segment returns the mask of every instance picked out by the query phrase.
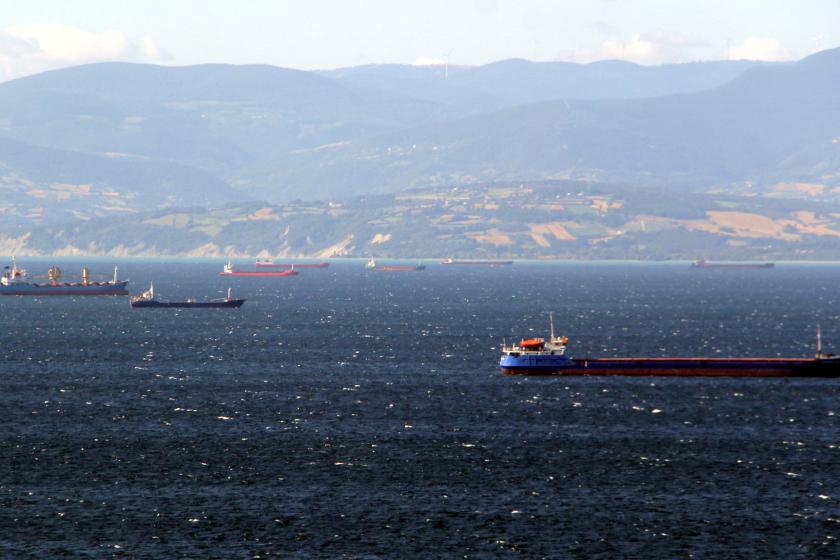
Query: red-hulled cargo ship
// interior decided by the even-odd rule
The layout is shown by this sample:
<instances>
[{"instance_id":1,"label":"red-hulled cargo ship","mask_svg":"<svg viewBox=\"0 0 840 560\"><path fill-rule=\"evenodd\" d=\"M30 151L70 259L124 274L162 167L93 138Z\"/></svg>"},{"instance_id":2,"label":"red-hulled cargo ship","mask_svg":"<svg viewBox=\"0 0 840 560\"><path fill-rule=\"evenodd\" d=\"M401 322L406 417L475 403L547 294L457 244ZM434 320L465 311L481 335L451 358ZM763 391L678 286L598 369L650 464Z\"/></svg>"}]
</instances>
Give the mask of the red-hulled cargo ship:
<instances>
[{"instance_id":1,"label":"red-hulled cargo ship","mask_svg":"<svg viewBox=\"0 0 840 560\"><path fill-rule=\"evenodd\" d=\"M298 271L293 268L281 270L261 270L249 271L236 270L229 261L224 267L222 272L219 272L219 275L226 276L259 277L277 277L294 276L299 274Z\"/></svg>"},{"instance_id":2,"label":"red-hulled cargo ship","mask_svg":"<svg viewBox=\"0 0 840 560\"><path fill-rule=\"evenodd\" d=\"M497 266L512 265L514 261L486 260L457 260L450 258L446 258L448 259L443 260L441 264L448 265L472 265L493 266Z\"/></svg>"},{"instance_id":3,"label":"red-hulled cargo ship","mask_svg":"<svg viewBox=\"0 0 840 560\"><path fill-rule=\"evenodd\" d=\"M269 259L258 259L255 263L256 268L287 268L310 269L320 269L329 267L330 263L326 262L309 263L307 262L285 263L276 263Z\"/></svg>"},{"instance_id":4,"label":"red-hulled cargo ship","mask_svg":"<svg viewBox=\"0 0 840 560\"><path fill-rule=\"evenodd\" d=\"M818 377L831 378L840 377L840 357L822 353L819 332L817 339L817 353L813 358L691 358L669 357L607 358L571 358L565 354L568 338L554 336L553 325L549 338L529 338L509 346L503 346L500 364L502 373L510 375L554 376L668 376L682 377L699 376L722 377Z\"/></svg>"},{"instance_id":5,"label":"red-hulled cargo ship","mask_svg":"<svg viewBox=\"0 0 840 560\"><path fill-rule=\"evenodd\" d=\"M370 258L366 264L366 268L370 270L385 271L409 272L412 271L422 271L426 269L426 265L409 265L387 264L385 265L377 264L373 258Z\"/></svg>"},{"instance_id":6,"label":"red-hulled cargo ship","mask_svg":"<svg viewBox=\"0 0 840 560\"><path fill-rule=\"evenodd\" d=\"M774 268L775 263L769 262L760 263L740 262L711 262L705 259L701 259L693 262L690 268L718 268L731 269L735 268L740 269L767 269Z\"/></svg>"}]
</instances>

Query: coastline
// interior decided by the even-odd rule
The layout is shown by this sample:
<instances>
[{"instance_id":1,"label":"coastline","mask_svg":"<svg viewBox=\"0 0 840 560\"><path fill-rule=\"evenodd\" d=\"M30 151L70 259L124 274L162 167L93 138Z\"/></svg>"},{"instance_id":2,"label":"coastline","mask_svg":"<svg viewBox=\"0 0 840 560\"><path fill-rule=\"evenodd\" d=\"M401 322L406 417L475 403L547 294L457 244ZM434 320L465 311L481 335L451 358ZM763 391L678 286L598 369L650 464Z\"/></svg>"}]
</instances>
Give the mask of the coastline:
<instances>
[{"instance_id":1,"label":"coastline","mask_svg":"<svg viewBox=\"0 0 840 560\"><path fill-rule=\"evenodd\" d=\"M198 263L216 263L229 260L235 263L252 263L259 258L267 258L262 256L208 256L146 255L113 256L105 255L73 255L51 254L28 255L24 253L16 253L15 257L19 260L23 259L34 262L51 262L55 261L99 263L130 262L154 262L175 263L179 262ZM478 261L486 258L512 260L515 265L559 266L578 265L619 266L688 266L695 260L691 259L573 259L521 258L507 256L495 257L481 257ZM840 259L834 260L760 259L756 260L720 260L719 262L757 263L772 262L779 266L833 266L840 265ZM354 257L333 257L329 258L315 257L278 256L270 258L293 260L303 262L329 262L333 264L364 264L370 258L366 256ZM381 260L395 263L436 265L452 255L439 257L376 257ZM0 256L2 260L11 262L12 254ZM456 257L466 260L472 260L468 257Z\"/></svg>"}]
</instances>

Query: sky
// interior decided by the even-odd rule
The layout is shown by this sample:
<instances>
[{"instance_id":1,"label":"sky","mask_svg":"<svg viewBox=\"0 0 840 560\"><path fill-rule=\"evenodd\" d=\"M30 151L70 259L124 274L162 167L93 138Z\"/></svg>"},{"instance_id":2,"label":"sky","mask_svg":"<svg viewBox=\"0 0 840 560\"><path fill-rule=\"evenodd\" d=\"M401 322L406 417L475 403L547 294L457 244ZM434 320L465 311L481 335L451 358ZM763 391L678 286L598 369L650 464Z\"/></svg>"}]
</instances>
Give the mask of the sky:
<instances>
[{"instance_id":1,"label":"sky","mask_svg":"<svg viewBox=\"0 0 840 560\"><path fill-rule=\"evenodd\" d=\"M512 58L546 61L588 62L605 59L621 59L647 65L723 59L794 60L823 49L840 46L840 0L318 0L0 0L0 81L67 66L104 61L122 61L177 65L206 63L267 64L306 70L386 63L476 65Z\"/></svg>"}]
</instances>

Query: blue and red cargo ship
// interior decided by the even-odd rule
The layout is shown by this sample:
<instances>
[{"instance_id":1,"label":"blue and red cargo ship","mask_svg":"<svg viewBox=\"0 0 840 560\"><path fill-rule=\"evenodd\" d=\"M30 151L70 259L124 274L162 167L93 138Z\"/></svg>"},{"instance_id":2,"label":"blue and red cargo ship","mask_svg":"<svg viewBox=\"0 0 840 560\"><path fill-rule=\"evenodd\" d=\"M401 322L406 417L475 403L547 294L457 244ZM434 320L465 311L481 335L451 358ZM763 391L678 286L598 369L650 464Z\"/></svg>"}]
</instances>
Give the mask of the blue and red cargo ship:
<instances>
[{"instance_id":1,"label":"blue and red cargo ship","mask_svg":"<svg viewBox=\"0 0 840 560\"><path fill-rule=\"evenodd\" d=\"M79 295L128 295L127 280L119 280L117 276L117 270L115 266L113 279L108 281L92 281L87 267L83 267L81 282L61 282L62 271L58 267L52 266L48 272L48 282L42 283L28 282L26 270L17 266L15 258L12 256L12 265L4 267L0 280L0 295L38 296Z\"/></svg>"},{"instance_id":2,"label":"blue and red cargo ship","mask_svg":"<svg viewBox=\"0 0 840 560\"><path fill-rule=\"evenodd\" d=\"M819 332L817 338L817 354L811 358L721 358L643 357L621 358L572 358L566 355L568 338L554 335L553 324L549 338L527 338L509 346L503 345L500 365L502 373L510 375L551 376L657 376L762 377L820 377L831 378L840 377L840 357L822 353Z\"/></svg>"}]
</instances>

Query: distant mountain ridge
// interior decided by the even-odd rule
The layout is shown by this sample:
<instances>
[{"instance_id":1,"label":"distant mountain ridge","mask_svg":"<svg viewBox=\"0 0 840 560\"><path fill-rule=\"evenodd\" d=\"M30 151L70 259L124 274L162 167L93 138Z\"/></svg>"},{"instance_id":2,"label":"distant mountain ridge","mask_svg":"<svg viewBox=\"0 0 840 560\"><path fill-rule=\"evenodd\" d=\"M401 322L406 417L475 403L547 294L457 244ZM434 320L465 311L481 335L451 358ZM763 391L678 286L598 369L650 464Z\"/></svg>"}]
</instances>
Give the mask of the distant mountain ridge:
<instances>
[{"instance_id":1,"label":"distant mountain ridge","mask_svg":"<svg viewBox=\"0 0 840 560\"><path fill-rule=\"evenodd\" d=\"M564 62L534 62L521 59L508 59L477 67L374 65L320 72L354 91L362 92L387 91L404 96L433 101L458 108L456 117L472 115L522 105L558 99L622 99L652 97L682 93L691 93L720 86L751 68L768 64L754 61L717 61L648 66L617 60L607 60L584 64Z\"/></svg>"},{"instance_id":2,"label":"distant mountain ridge","mask_svg":"<svg viewBox=\"0 0 840 560\"><path fill-rule=\"evenodd\" d=\"M196 205L215 206L238 200L238 193L226 183L207 172L174 162L114 154L97 154L34 146L0 136L0 214L5 229L16 227L33 227L41 224L70 222L115 214L135 212L175 205Z\"/></svg>"},{"instance_id":3,"label":"distant mountain ridge","mask_svg":"<svg viewBox=\"0 0 840 560\"><path fill-rule=\"evenodd\" d=\"M373 184L382 183L382 169L389 169L399 183L411 186L497 180L562 178L628 182L683 188L710 188L740 182L814 181L835 189L840 183L836 166L840 116L840 48L793 63L751 68L730 82L707 91L639 99L561 100L522 105L447 123L388 133L367 142L347 145L332 151L326 161L318 157L317 166L330 168L335 182L352 171L355 178L369 170ZM284 163L298 173L310 163L289 159Z\"/></svg>"},{"instance_id":4,"label":"distant mountain ridge","mask_svg":"<svg viewBox=\"0 0 840 560\"><path fill-rule=\"evenodd\" d=\"M323 72L307 72L260 65L237 66L212 64L184 67L165 67L141 64L100 63L48 72L0 84L0 135L35 146L96 154L117 153L157 160L168 160L212 174L251 197L281 200L302 197L342 197L369 191L398 190L407 186L389 179L390 169L369 175L361 174L357 183L348 184L346 178L333 185L332 169L321 175L308 164L312 152L328 161L335 147L369 145L377 137L432 123L442 125L486 111L496 111L542 100L561 98L633 98L714 87L761 63L742 61L648 67L614 61L589 64L541 63L511 60L473 68L412 67L384 65Z\"/></svg>"},{"instance_id":5,"label":"distant mountain ridge","mask_svg":"<svg viewBox=\"0 0 840 560\"><path fill-rule=\"evenodd\" d=\"M218 173L233 169L250 159L261 157L260 150L290 150L342 139L356 133L344 131L356 118L364 128L376 129L378 118L363 101L333 82L312 73L265 66L203 65L177 68L125 63L101 63L53 71L0 84L0 132L24 142L55 148L94 152L116 152L152 158L170 159ZM300 130L308 124L313 130Z\"/></svg>"},{"instance_id":6,"label":"distant mountain ridge","mask_svg":"<svg viewBox=\"0 0 840 560\"><path fill-rule=\"evenodd\" d=\"M377 221L364 210L364 196L406 192L407 189L471 188L472 185L507 185L570 181L597 184L627 185L633 188L625 201L656 188L674 208L659 211L664 220L680 214L680 200L689 196L738 196L739 216L762 215L768 199L800 199L808 204L836 204L840 200L840 49L828 50L796 62L768 64L740 60L647 67L610 60L589 65L508 60L480 67L407 67L382 64L316 73L261 66L200 65L191 67L105 63L58 70L0 84L0 237L35 251L62 251L40 234L48 225L71 251L105 251L90 238L79 246L81 232L115 227L138 238L157 230L141 221L170 215L175 208L201 208L213 215L190 236L169 241L154 250L205 255L204 242L225 247L220 231L235 238L243 221L266 226L256 238L268 242L283 233L270 229L283 223L283 203L312 200L315 208L330 201L344 209L326 212L331 221L305 219L308 202L294 202L295 223L331 232L339 224L354 235L368 235L361 221ZM260 248L255 241L241 251L310 255L314 232L288 242L285 249ZM271 219L252 219L225 210L231 204L246 209L248 200L265 200ZM799 218L775 217L776 227L806 228ZM414 241L390 245L415 253ZM117 253L149 250L123 244ZM437 244L417 231L423 247ZM324 252L338 243L330 234ZM724 227L710 217L711 229ZM347 242L355 251L367 246Z\"/></svg>"}]
</instances>

